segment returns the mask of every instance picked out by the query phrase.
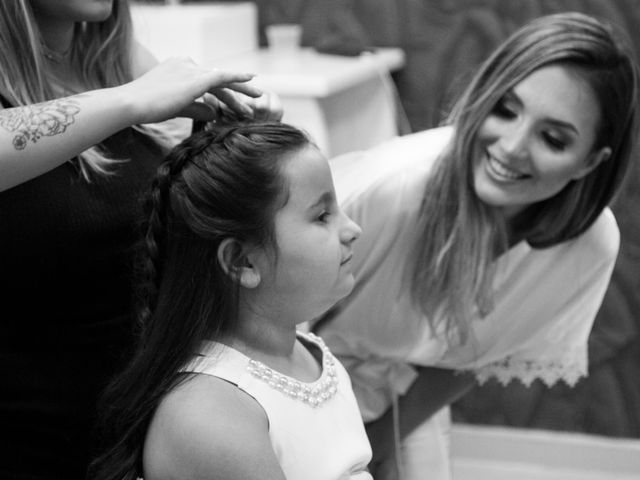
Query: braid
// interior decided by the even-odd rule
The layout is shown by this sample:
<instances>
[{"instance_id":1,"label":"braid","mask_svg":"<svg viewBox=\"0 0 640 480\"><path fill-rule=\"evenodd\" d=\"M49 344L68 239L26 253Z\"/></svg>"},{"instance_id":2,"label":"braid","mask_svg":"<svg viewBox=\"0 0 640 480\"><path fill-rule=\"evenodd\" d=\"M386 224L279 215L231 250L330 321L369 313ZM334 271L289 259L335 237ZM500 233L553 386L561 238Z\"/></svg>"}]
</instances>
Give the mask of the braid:
<instances>
[{"instance_id":1,"label":"braid","mask_svg":"<svg viewBox=\"0 0 640 480\"><path fill-rule=\"evenodd\" d=\"M175 178L182 170L192 154L188 148L176 148L158 168L150 189L144 204L144 219L142 224L143 242L139 258L139 277L137 314L139 326L143 329L152 314L156 304L162 272L161 268L164 243L166 235L167 211L170 206L170 192Z\"/></svg>"},{"instance_id":2,"label":"braid","mask_svg":"<svg viewBox=\"0 0 640 480\"><path fill-rule=\"evenodd\" d=\"M226 126L212 125L210 129L200 131L196 134L192 135L192 141L188 148L189 153L188 156L193 160L198 157L205 149L209 148L213 145L218 144L223 145L228 148L227 138L228 139L241 130L241 126ZM244 136L241 132L239 136Z\"/></svg>"}]
</instances>

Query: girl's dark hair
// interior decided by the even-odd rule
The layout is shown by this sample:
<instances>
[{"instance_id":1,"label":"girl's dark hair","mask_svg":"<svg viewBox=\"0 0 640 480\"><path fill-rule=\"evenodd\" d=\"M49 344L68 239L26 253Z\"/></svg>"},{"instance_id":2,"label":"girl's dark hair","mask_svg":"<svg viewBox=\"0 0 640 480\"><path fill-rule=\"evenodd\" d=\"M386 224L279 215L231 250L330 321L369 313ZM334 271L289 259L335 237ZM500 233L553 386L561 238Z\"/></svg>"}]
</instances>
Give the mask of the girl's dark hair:
<instances>
[{"instance_id":1,"label":"girl's dark hair","mask_svg":"<svg viewBox=\"0 0 640 480\"><path fill-rule=\"evenodd\" d=\"M92 464L91 473L94 479L133 480L142 474L142 453L147 429L160 400L185 377L178 372L192 357L203 340L220 338L233 333L237 316L239 284L222 269L217 256L219 244L228 237L254 245L278 247L274 244L274 214L286 201L288 188L281 172L284 164L294 153L311 145L309 138L299 130L286 124L273 122L217 126L194 134L174 148L158 169L150 191L146 197L142 247L139 257L139 343L133 359L125 370L115 378L104 394L101 404L101 430L106 448Z\"/></svg>"}]
</instances>

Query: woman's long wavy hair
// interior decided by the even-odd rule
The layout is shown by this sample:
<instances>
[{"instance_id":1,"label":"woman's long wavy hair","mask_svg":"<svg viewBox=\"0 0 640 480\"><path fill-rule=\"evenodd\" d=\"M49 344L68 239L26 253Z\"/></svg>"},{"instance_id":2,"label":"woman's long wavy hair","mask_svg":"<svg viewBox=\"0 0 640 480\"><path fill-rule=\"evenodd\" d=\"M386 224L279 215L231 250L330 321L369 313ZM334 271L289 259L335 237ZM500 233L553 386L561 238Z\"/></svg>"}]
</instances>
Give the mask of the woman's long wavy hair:
<instances>
[{"instance_id":1,"label":"woman's long wavy hair","mask_svg":"<svg viewBox=\"0 0 640 480\"><path fill-rule=\"evenodd\" d=\"M637 105L638 69L627 41L608 24L581 13L562 13L535 19L514 33L483 63L453 108L448 121L454 128L452 140L442 155L426 187L421 213L421 235L416 247L411 279L412 299L423 312L436 332L444 327L450 341L467 342L472 319L482 316L492 308L492 286L496 256L516 240L525 239L533 248L545 248L576 237L588 229L617 193L629 168L637 130ZM581 179L572 181L556 195L530 206L508 226L496 210L479 200L473 188L473 170L477 132L485 119L504 95L535 70L551 65L562 65L588 85L596 98L600 111L597 133L593 148L611 147L611 157Z\"/></svg>"},{"instance_id":2,"label":"woman's long wavy hair","mask_svg":"<svg viewBox=\"0 0 640 480\"><path fill-rule=\"evenodd\" d=\"M159 402L173 388L187 377L178 371L194 356L204 339L218 340L233 334L237 320L239 285L219 264L217 253L222 240L233 238L244 244L275 248L274 215L288 198L288 186L282 174L283 165L297 152L311 145L309 138L298 129L282 123L256 123L214 128L194 134L176 147L159 167L146 201L140 258L139 315L140 334L137 349L130 364L110 385L101 401L102 431L107 444L104 453L91 465L92 478L99 480L133 480L142 475L142 455L146 431Z\"/></svg>"},{"instance_id":3,"label":"woman's long wavy hair","mask_svg":"<svg viewBox=\"0 0 640 480\"><path fill-rule=\"evenodd\" d=\"M41 36L29 0L3 0L0 4L0 66L2 70L0 91L14 107L44 102L62 96L53 83L53 76L49 64L44 55ZM72 66L79 76L86 90L113 87L132 81L132 45L133 39L131 19L127 0L114 0L113 10L109 18L102 22L84 22L76 24L70 53ZM119 160L108 159L100 148L92 148L80 155L79 166L86 179L90 172L107 173L109 165Z\"/></svg>"}]
</instances>

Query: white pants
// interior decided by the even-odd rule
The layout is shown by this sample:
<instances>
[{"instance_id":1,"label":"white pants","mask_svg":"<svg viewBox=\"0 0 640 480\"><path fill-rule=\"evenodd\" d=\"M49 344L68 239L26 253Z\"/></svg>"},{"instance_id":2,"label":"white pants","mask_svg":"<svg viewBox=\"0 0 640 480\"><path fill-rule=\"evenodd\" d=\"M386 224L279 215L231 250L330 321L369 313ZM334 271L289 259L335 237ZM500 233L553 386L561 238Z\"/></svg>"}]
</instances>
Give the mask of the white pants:
<instances>
[{"instance_id":1,"label":"white pants","mask_svg":"<svg viewBox=\"0 0 640 480\"><path fill-rule=\"evenodd\" d=\"M376 480L452 480L450 453L450 439L451 421L449 407L444 407L408 435L401 444L401 461L398 469L395 457L391 456L383 461L373 474Z\"/></svg>"}]
</instances>

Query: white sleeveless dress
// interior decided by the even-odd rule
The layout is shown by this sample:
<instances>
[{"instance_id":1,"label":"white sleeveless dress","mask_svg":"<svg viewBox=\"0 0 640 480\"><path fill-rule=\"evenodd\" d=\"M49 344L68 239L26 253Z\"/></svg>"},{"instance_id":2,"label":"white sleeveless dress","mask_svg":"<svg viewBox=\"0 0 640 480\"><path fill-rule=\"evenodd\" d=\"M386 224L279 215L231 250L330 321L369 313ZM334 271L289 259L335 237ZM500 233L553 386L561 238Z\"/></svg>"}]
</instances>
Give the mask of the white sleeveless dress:
<instances>
[{"instance_id":1,"label":"white sleeveless dress","mask_svg":"<svg viewBox=\"0 0 640 480\"><path fill-rule=\"evenodd\" d=\"M208 341L200 353L183 371L211 375L228 381L253 397L263 408L268 418L271 443L287 480L373 480L366 468L371 458L371 451L348 375L345 369L334 357L319 337L299 332L298 337L306 345L314 345L322 351L322 373L319 379L310 383L302 382L281 374L228 346Z\"/></svg>"}]
</instances>

